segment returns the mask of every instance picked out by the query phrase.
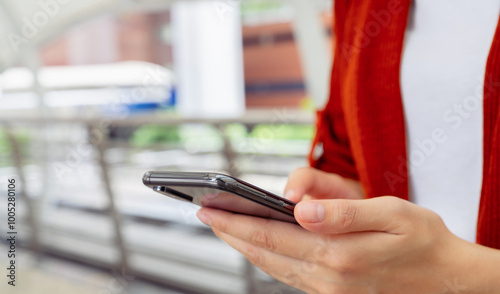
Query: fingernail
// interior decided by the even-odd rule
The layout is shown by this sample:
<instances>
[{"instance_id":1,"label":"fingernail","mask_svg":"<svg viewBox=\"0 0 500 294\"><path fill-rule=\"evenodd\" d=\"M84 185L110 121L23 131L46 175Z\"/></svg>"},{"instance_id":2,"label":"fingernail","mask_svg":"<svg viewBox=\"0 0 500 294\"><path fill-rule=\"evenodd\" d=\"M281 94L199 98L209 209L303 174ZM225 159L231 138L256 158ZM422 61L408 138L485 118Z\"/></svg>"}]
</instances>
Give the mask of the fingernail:
<instances>
[{"instance_id":1,"label":"fingernail","mask_svg":"<svg viewBox=\"0 0 500 294\"><path fill-rule=\"evenodd\" d=\"M207 214L203 212L198 212L197 215L200 220L205 224L208 226L211 226L211 220L208 214Z\"/></svg>"},{"instance_id":2,"label":"fingernail","mask_svg":"<svg viewBox=\"0 0 500 294\"><path fill-rule=\"evenodd\" d=\"M286 190L284 197L287 199L292 199L295 195L295 191L291 189L287 191Z\"/></svg>"},{"instance_id":3,"label":"fingernail","mask_svg":"<svg viewBox=\"0 0 500 294\"><path fill-rule=\"evenodd\" d=\"M325 209L323 205L319 203L309 202L307 203L303 203L299 204L299 214L302 220L309 223L315 223L323 221L325 213Z\"/></svg>"}]
</instances>

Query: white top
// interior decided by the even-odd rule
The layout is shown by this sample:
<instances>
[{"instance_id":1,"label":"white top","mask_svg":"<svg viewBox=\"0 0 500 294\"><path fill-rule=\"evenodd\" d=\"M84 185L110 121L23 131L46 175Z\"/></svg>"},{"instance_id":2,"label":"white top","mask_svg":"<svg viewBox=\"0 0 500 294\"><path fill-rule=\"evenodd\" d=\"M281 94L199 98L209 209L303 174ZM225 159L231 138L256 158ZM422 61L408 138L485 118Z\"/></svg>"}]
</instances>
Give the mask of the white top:
<instances>
[{"instance_id":1,"label":"white top","mask_svg":"<svg viewBox=\"0 0 500 294\"><path fill-rule=\"evenodd\" d=\"M432 210L440 215L450 230L458 236L471 242L475 242L478 212L482 182L483 96L483 86L486 64L493 38L499 18L500 0L417 0L413 3L407 30L402 60L401 81L402 93L407 129L407 135L410 176L410 198L414 203Z\"/></svg>"}]
</instances>

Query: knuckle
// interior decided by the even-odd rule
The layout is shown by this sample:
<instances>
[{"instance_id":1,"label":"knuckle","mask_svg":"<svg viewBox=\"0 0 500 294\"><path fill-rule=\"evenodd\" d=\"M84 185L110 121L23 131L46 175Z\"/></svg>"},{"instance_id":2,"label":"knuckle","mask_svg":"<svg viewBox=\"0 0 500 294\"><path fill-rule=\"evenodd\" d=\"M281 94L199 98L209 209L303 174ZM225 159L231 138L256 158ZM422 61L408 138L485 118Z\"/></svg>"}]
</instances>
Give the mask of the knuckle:
<instances>
[{"instance_id":1,"label":"knuckle","mask_svg":"<svg viewBox=\"0 0 500 294\"><path fill-rule=\"evenodd\" d=\"M341 246L329 254L325 266L331 269L340 280L344 281L349 281L353 279L357 274L362 272L367 269L367 261L360 252L354 251L350 248L346 248Z\"/></svg>"},{"instance_id":2,"label":"knuckle","mask_svg":"<svg viewBox=\"0 0 500 294\"><path fill-rule=\"evenodd\" d=\"M338 229L343 230L350 228L355 222L357 218L357 210L355 206L349 203L345 202L341 202L334 205L334 224Z\"/></svg>"},{"instance_id":3,"label":"knuckle","mask_svg":"<svg viewBox=\"0 0 500 294\"><path fill-rule=\"evenodd\" d=\"M423 208L423 215L422 219L425 219L424 224L421 228L421 233L420 231L421 236L420 241L427 245L431 245L437 237L435 236L446 236L449 232L442 218L436 213L430 210Z\"/></svg>"},{"instance_id":4,"label":"knuckle","mask_svg":"<svg viewBox=\"0 0 500 294\"><path fill-rule=\"evenodd\" d=\"M331 262L332 262L331 266L339 275L344 276L348 275L353 272L355 271L355 263L351 257L347 254L343 254L341 255L337 255L333 257L332 256Z\"/></svg>"},{"instance_id":5,"label":"knuckle","mask_svg":"<svg viewBox=\"0 0 500 294\"><path fill-rule=\"evenodd\" d=\"M408 214L408 209L407 202L403 200L396 197L388 197L384 200L387 201L387 207L391 207L393 211L393 214L399 217L404 216Z\"/></svg>"},{"instance_id":6,"label":"knuckle","mask_svg":"<svg viewBox=\"0 0 500 294\"><path fill-rule=\"evenodd\" d=\"M443 226L444 224L444 222L440 215L439 215L433 211L426 209L425 208L426 217L429 227L434 228L438 227L439 228Z\"/></svg>"},{"instance_id":7,"label":"knuckle","mask_svg":"<svg viewBox=\"0 0 500 294\"><path fill-rule=\"evenodd\" d=\"M386 198L381 200L386 202L384 206L390 208L390 216L388 219L388 226L406 226L408 225L412 226L414 225L411 218L412 214L409 208L409 202L403 200L396 197L383 197Z\"/></svg>"},{"instance_id":8,"label":"knuckle","mask_svg":"<svg viewBox=\"0 0 500 294\"><path fill-rule=\"evenodd\" d=\"M250 242L260 247L271 251L275 251L277 248L276 239L271 232L262 231L258 231L258 232L253 233L250 239Z\"/></svg>"},{"instance_id":9,"label":"knuckle","mask_svg":"<svg viewBox=\"0 0 500 294\"><path fill-rule=\"evenodd\" d=\"M315 261L322 264L328 264L329 259L333 252L333 248L330 248L330 244L328 244L329 238L332 238L329 236L320 236L320 240L312 250L311 252L314 260Z\"/></svg>"}]
</instances>

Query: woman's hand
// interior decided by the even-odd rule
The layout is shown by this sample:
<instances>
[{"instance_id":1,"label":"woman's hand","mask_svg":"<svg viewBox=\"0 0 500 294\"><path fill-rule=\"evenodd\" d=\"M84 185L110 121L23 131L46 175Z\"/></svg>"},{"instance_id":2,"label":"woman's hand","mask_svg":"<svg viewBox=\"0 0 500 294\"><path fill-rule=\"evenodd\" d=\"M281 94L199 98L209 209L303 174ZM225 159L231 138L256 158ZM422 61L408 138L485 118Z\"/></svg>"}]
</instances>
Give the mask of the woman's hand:
<instances>
[{"instance_id":1,"label":"woman's hand","mask_svg":"<svg viewBox=\"0 0 500 294\"><path fill-rule=\"evenodd\" d=\"M290 174L287 185L285 189L285 197L297 203L303 200L320 199L364 199L364 192L361 184L357 181L351 179L347 179L335 174L328 173L312 168L307 167L297 169Z\"/></svg>"},{"instance_id":2,"label":"woman's hand","mask_svg":"<svg viewBox=\"0 0 500 294\"><path fill-rule=\"evenodd\" d=\"M218 236L243 254L254 264L275 278L309 293L419 293L500 293L500 275L498 269L500 262L499 251L466 242L450 233L437 214L395 197L381 197L367 200L317 200L300 202L296 207L295 214L300 226L283 222L235 214L223 211L205 208L201 209L198 215L203 222L209 225Z\"/></svg>"}]
</instances>

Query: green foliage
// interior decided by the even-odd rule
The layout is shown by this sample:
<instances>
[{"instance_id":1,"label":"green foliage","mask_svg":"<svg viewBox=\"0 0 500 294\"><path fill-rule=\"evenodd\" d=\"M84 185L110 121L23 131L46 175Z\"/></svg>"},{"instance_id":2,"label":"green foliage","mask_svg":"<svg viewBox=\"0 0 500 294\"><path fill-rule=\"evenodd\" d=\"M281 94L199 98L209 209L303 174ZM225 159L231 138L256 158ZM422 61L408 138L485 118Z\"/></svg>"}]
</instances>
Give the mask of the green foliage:
<instances>
[{"instance_id":1,"label":"green foliage","mask_svg":"<svg viewBox=\"0 0 500 294\"><path fill-rule=\"evenodd\" d=\"M251 137L258 138L270 139L283 140L312 140L314 133L314 127L309 125L291 125L279 124L275 125L269 124L262 124L255 127L250 134Z\"/></svg>"},{"instance_id":2,"label":"green foliage","mask_svg":"<svg viewBox=\"0 0 500 294\"><path fill-rule=\"evenodd\" d=\"M29 143L30 143L30 139L29 132L26 130L18 130L14 133L14 137L17 142L22 150L25 150ZM6 132L4 130L0 130L0 152L6 152L10 153L12 148L11 144L8 139Z\"/></svg>"},{"instance_id":3,"label":"green foliage","mask_svg":"<svg viewBox=\"0 0 500 294\"><path fill-rule=\"evenodd\" d=\"M176 143L180 142L181 138L178 126L172 126L150 125L146 125L137 129L132 135L131 140L132 145L139 147L142 147L157 143Z\"/></svg>"},{"instance_id":4,"label":"green foliage","mask_svg":"<svg viewBox=\"0 0 500 294\"><path fill-rule=\"evenodd\" d=\"M6 153L11 151L11 145L10 145L7 137L4 131L0 131L0 152L1 154Z\"/></svg>"},{"instance_id":5,"label":"green foliage","mask_svg":"<svg viewBox=\"0 0 500 294\"><path fill-rule=\"evenodd\" d=\"M224 131L226 135L227 135L229 139L239 139L246 138L248 135L247 129L244 125L234 123L236 124L230 124L225 127Z\"/></svg>"},{"instance_id":6,"label":"green foliage","mask_svg":"<svg viewBox=\"0 0 500 294\"><path fill-rule=\"evenodd\" d=\"M241 10L243 14L253 13L278 9L284 6L284 4L277 1L262 0L260 1L246 1L242 2L241 6Z\"/></svg>"},{"instance_id":7,"label":"green foliage","mask_svg":"<svg viewBox=\"0 0 500 294\"><path fill-rule=\"evenodd\" d=\"M8 138L6 133L4 130L0 130L0 166L9 166L13 164L12 159L12 147L11 143ZM30 143L30 136L28 130L21 129L14 132L14 137L20 147L22 156L24 157L28 156L28 147Z\"/></svg>"},{"instance_id":8,"label":"green foliage","mask_svg":"<svg viewBox=\"0 0 500 294\"><path fill-rule=\"evenodd\" d=\"M148 125L141 127L134 132L131 138L132 145L139 147L144 147L151 144L166 143L175 143L184 144L189 141L191 142L195 141L202 145L220 145L220 134L214 127L207 125L164 126L158 125ZM268 124L261 124L254 127L249 134L245 125L237 123L229 124L223 129L225 133L231 140L235 140L249 138L257 138L281 140L311 140L314 134L314 127L307 125Z\"/></svg>"}]
</instances>

